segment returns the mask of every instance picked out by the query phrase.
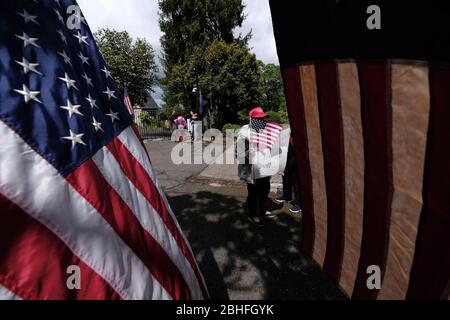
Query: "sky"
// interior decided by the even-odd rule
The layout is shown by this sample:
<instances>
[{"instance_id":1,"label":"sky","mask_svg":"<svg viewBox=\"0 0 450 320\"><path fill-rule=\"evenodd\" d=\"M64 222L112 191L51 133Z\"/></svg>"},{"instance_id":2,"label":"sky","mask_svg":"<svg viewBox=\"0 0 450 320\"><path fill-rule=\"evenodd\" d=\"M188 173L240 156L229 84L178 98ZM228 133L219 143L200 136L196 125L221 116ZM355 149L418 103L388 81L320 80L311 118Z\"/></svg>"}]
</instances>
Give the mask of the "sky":
<instances>
[{"instance_id":1,"label":"sky","mask_svg":"<svg viewBox=\"0 0 450 320\"><path fill-rule=\"evenodd\" d=\"M160 38L162 34L159 27L158 18L158 0L78 0L78 3L93 33L100 28L108 27L120 31L127 30L132 37L144 38L152 45L159 58L161 55L161 51ZM235 30L236 36L240 33L245 34L252 30L253 36L249 44L251 51L255 53L258 59L266 63L273 63L278 64L278 59L273 32L270 10L268 0L243 0L246 5L245 13L247 17L242 27ZM162 106L162 90L159 88L154 88L156 92L153 96L158 104Z\"/></svg>"}]
</instances>

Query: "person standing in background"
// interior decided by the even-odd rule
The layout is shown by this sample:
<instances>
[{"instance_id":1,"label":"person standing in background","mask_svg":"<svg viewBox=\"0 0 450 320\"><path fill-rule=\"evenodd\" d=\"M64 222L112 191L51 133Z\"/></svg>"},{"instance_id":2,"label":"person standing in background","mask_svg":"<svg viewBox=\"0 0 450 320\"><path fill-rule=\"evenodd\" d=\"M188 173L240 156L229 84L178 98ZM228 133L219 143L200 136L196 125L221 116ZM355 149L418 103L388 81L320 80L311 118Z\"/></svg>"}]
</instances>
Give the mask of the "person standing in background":
<instances>
[{"instance_id":1,"label":"person standing in background","mask_svg":"<svg viewBox=\"0 0 450 320\"><path fill-rule=\"evenodd\" d=\"M238 166L238 174L241 180L247 182L247 191L248 189L247 203L249 214L248 220L251 223L258 226L262 226L263 219L272 216L271 212L266 211L266 207L270 190L270 184L271 176L264 177L255 179L254 174L254 164L250 163L251 156L250 141L251 130L249 125L242 127L238 134L237 148ZM251 124L253 118L265 121L269 115L265 113L261 107L256 107L250 111L249 115ZM239 150L241 146L246 146L241 150ZM239 162L245 159L244 163ZM239 154L242 150L244 154Z\"/></svg>"},{"instance_id":2,"label":"person standing in background","mask_svg":"<svg viewBox=\"0 0 450 320\"><path fill-rule=\"evenodd\" d=\"M297 178L297 173L295 152L292 138L290 138L286 166L285 170L283 174L283 194L274 200L278 203L283 203L289 200L292 206L289 211L296 214L301 213L302 210L300 206L300 190Z\"/></svg>"},{"instance_id":3,"label":"person standing in background","mask_svg":"<svg viewBox=\"0 0 450 320\"><path fill-rule=\"evenodd\" d=\"M194 142L195 138L196 129L197 125L195 122L197 121L197 113L194 113L192 110L190 113L190 117L187 124L188 124L188 130L191 136L191 141Z\"/></svg>"},{"instance_id":4,"label":"person standing in background","mask_svg":"<svg viewBox=\"0 0 450 320\"><path fill-rule=\"evenodd\" d=\"M185 118L181 115L179 115L174 122L176 127L176 129L180 130L184 130L186 127L186 123L187 125ZM184 136L182 133L177 136L177 142L183 142L184 138Z\"/></svg>"}]
</instances>

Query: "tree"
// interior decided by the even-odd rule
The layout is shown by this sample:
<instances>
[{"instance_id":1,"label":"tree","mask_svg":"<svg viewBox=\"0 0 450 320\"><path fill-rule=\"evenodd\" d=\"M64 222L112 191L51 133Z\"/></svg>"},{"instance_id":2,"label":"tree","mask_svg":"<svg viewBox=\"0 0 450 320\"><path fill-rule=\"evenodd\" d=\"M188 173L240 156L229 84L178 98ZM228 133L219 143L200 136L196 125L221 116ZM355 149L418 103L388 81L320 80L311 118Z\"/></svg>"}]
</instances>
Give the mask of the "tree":
<instances>
[{"instance_id":1,"label":"tree","mask_svg":"<svg viewBox=\"0 0 450 320\"><path fill-rule=\"evenodd\" d=\"M161 41L163 52L162 60L165 71L165 76L160 83L164 88L164 102L171 107L180 106L187 108L191 105L198 104L198 96L197 100L191 95L194 83L189 84L185 81L180 81L188 60L192 60L192 56L198 52L202 52L216 40L221 40L228 44L233 43L238 43L242 46L246 46L251 34L235 37L233 31L236 27L241 26L245 18L243 11L245 7L242 0L159 0L160 18L160 27L163 34ZM200 69L195 69L196 77L201 77Z\"/></svg>"},{"instance_id":2,"label":"tree","mask_svg":"<svg viewBox=\"0 0 450 320\"><path fill-rule=\"evenodd\" d=\"M266 64L261 67L262 78L263 84L263 98L262 105L266 111L282 111L286 110L286 103L283 84L281 74L280 67L276 65L272 64Z\"/></svg>"},{"instance_id":3,"label":"tree","mask_svg":"<svg viewBox=\"0 0 450 320\"><path fill-rule=\"evenodd\" d=\"M172 68L170 77L168 77L167 88L176 94L172 97L188 106L192 100L192 86L198 85L204 99L205 108L212 126L219 128L225 123L234 123L239 122L238 112L254 106L260 102L262 95L262 83L260 71L261 63L247 48L235 43L228 44L218 39L205 49L199 47L195 48L184 66L176 65Z\"/></svg>"},{"instance_id":4,"label":"tree","mask_svg":"<svg viewBox=\"0 0 450 320\"><path fill-rule=\"evenodd\" d=\"M158 69L155 60L155 54L153 48L146 40L138 38L134 41L130 35L125 31L120 32L106 28L100 30L95 33L95 37L100 50L108 65L108 69L114 78L119 89L124 90L126 86L132 102L142 105L146 103L149 94L153 91L152 87L156 84Z\"/></svg>"},{"instance_id":5,"label":"tree","mask_svg":"<svg viewBox=\"0 0 450 320\"><path fill-rule=\"evenodd\" d=\"M245 18L243 12L245 7L242 0L159 0L160 18L160 26L161 30L164 34L161 38L161 44L164 51L163 59L166 72L170 69L172 65L182 65L188 60L188 56L192 53L193 49L199 46L205 48L210 45L213 41L220 39L228 43L238 40L245 42L249 36L235 38L233 32L236 27L241 26Z\"/></svg>"}]
</instances>

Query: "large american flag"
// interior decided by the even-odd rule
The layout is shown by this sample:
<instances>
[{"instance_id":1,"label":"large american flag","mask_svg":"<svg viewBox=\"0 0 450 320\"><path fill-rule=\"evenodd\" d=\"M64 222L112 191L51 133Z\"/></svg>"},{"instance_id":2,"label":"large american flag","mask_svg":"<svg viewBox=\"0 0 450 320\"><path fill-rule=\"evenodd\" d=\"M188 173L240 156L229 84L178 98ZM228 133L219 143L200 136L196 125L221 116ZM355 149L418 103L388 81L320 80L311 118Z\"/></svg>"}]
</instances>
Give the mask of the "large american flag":
<instances>
[{"instance_id":1,"label":"large american flag","mask_svg":"<svg viewBox=\"0 0 450 320\"><path fill-rule=\"evenodd\" d=\"M270 122L263 119L252 118L250 121L250 142L257 146L258 150L271 149L273 145L278 139L283 128L281 125L274 122Z\"/></svg>"},{"instance_id":2,"label":"large american flag","mask_svg":"<svg viewBox=\"0 0 450 320\"><path fill-rule=\"evenodd\" d=\"M33 1L18 0L0 2L0 299L202 299L208 296L205 285L189 245L180 228L155 175L145 149L133 127L131 119L107 66L99 52L84 17L80 16L82 27L78 30L69 30L66 25L68 6L77 4L72 0L49 0ZM70 290L66 284L68 266L77 265L81 272L81 290Z\"/></svg>"},{"instance_id":3,"label":"large american flag","mask_svg":"<svg viewBox=\"0 0 450 320\"><path fill-rule=\"evenodd\" d=\"M302 251L314 259L350 299L450 299L450 56L450 28L448 24L450 3L442 1L419 1L406 3L401 1L343 0L338 1L318 0L285 2L270 0L276 40L282 71L297 162L303 210L302 222L303 230ZM381 29L373 30L366 28L367 9L375 3L381 10ZM368 286L374 265L380 269L381 288L377 290Z\"/></svg>"}]
</instances>

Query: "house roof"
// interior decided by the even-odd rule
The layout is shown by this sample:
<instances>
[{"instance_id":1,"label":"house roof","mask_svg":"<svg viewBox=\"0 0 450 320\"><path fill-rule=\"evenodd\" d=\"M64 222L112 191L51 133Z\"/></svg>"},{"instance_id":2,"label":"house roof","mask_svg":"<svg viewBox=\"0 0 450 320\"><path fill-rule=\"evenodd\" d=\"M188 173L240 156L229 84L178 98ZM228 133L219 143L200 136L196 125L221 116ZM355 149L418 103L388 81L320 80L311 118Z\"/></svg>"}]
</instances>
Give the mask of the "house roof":
<instances>
[{"instance_id":1,"label":"house roof","mask_svg":"<svg viewBox=\"0 0 450 320\"><path fill-rule=\"evenodd\" d=\"M151 95L149 95L146 103L143 107L142 109L160 110L158 109L160 109L159 105L158 105Z\"/></svg>"}]
</instances>

